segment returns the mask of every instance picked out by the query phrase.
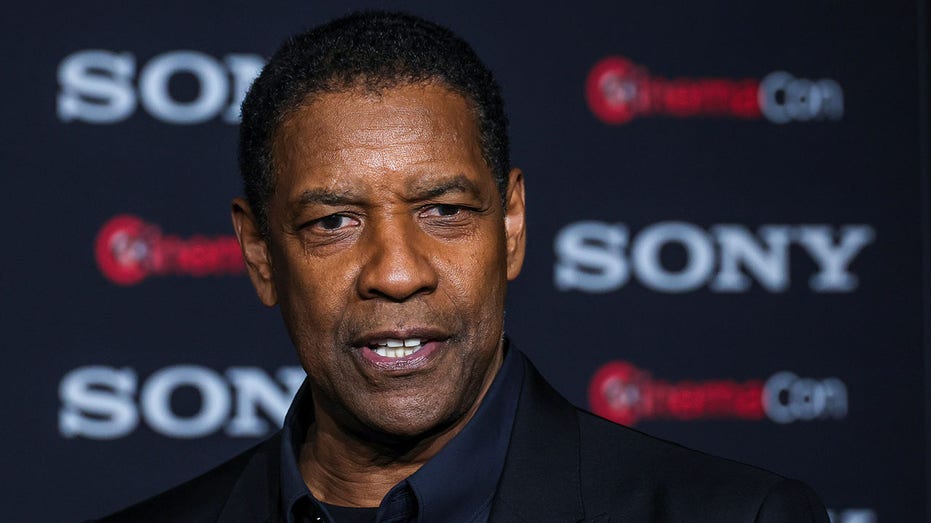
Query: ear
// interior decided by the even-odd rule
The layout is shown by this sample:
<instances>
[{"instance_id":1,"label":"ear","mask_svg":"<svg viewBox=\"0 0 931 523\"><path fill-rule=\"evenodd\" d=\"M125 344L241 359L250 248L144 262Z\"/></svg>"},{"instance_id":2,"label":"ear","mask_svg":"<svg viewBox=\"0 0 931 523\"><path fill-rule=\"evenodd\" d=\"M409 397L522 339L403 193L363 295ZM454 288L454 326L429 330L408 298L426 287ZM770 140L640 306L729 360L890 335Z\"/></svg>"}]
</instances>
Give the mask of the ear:
<instances>
[{"instance_id":1,"label":"ear","mask_svg":"<svg viewBox=\"0 0 931 523\"><path fill-rule=\"evenodd\" d=\"M268 307L274 306L277 302L277 294L272 276L273 268L268 244L257 225L254 215L247 201L242 198L235 198L232 202L232 220L236 236L240 245L248 273L259 298Z\"/></svg>"},{"instance_id":2,"label":"ear","mask_svg":"<svg viewBox=\"0 0 931 523\"><path fill-rule=\"evenodd\" d=\"M509 181L506 196L505 221L507 257L507 278L510 282L517 277L522 267L526 248L526 223L525 196L523 174L519 168L513 168L509 174Z\"/></svg>"}]
</instances>

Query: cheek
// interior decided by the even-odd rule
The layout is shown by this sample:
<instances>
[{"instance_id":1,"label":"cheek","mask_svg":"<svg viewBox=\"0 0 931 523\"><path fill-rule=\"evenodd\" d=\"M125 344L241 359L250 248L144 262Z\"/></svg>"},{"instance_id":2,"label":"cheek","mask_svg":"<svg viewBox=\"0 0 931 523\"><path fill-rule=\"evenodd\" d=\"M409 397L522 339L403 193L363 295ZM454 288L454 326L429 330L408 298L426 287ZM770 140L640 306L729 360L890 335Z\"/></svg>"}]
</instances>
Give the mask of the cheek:
<instances>
[{"instance_id":1,"label":"cheek","mask_svg":"<svg viewBox=\"0 0 931 523\"><path fill-rule=\"evenodd\" d=\"M475 274L472 275L473 284L478 285L478 290L489 299L503 295L507 280L507 260L504 234L496 234L486 240L480 248L472 250L470 254L470 266Z\"/></svg>"},{"instance_id":2,"label":"cheek","mask_svg":"<svg viewBox=\"0 0 931 523\"><path fill-rule=\"evenodd\" d=\"M457 305L463 315L471 316L472 320L473 329L494 329L497 319L503 309L506 281L506 258L502 249L493 241L486 241L459 251L453 256L448 257L443 260L445 267L446 292Z\"/></svg>"},{"instance_id":3,"label":"cheek","mask_svg":"<svg viewBox=\"0 0 931 523\"><path fill-rule=\"evenodd\" d=\"M284 280L286 285L281 288L281 302L282 312L293 338L293 342L304 357L320 358L321 354L330 353L319 349L333 346L344 318L347 297L352 293L351 282L345 281L346 269L338 270L319 260L309 260L292 264Z\"/></svg>"}]
</instances>

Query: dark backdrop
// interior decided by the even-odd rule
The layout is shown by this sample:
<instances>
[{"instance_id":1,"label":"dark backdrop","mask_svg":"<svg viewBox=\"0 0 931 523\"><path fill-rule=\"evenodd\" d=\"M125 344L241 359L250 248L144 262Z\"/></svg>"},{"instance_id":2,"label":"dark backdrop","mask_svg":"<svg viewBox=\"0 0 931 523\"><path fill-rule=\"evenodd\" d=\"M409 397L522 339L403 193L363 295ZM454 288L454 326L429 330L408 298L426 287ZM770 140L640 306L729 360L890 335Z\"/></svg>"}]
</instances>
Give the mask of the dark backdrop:
<instances>
[{"instance_id":1,"label":"dark backdrop","mask_svg":"<svg viewBox=\"0 0 931 523\"><path fill-rule=\"evenodd\" d=\"M662 437L802 479L817 489L837 522L920 521L926 504L928 260L927 10L924 3L811 0L802 2L532 3L359 2L358 7L402 8L450 26L474 45L502 83L512 125L513 161L527 173L529 216L528 264L509 294L507 331L558 389L574 402ZM114 2L20 3L4 17L3 231L2 312L7 360L0 379L6 400L3 504L9 521L65 521L101 515L194 475L271 433L301 373L276 311L261 308L230 245L229 200L240 192L235 158L237 98L282 37L349 11L341 2L228 2L221 4L166 1L132 5Z\"/></svg>"}]
</instances>

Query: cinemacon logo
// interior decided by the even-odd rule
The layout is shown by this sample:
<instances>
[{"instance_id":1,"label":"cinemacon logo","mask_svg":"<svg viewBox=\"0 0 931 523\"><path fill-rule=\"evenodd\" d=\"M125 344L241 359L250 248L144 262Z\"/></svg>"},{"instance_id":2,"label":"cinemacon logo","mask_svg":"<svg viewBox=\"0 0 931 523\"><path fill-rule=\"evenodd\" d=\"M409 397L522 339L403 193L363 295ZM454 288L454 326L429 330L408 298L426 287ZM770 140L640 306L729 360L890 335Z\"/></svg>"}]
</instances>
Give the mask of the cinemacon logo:
<instances>
[{"instance_id":1,"label":"cinemacon logo","mask_svg":"<svg viewBox=\"0 0 931 523\"><path fill-rule=\"evenodd\" d=\"M247 90L264 65L264 58L253 54L230 53L219 59L198 51L178 50L158 54L139 67L133 53L104 50L80 50L65 57L58 66L57 75L59 86L57 101L57 116L63 122L79 121L94 124L113 124L127 119L135 113L140 105L144 111L159 121L174 124L199 124L219 117L226 123L238 123L240 106ZM193 82L193 96L180 96L173 93L172 85L183 78Z\"/></svg>"},{"instance_id":2,"label":"cinemacon logo","mask_svg":"<svg viewBox=\"0 0 931 523\"><path fill-rule=\"evenodd\" d=\"M146 222L137 216L125 214L116 216L106 222L99 231L94 244L95 259L102 274L113 283L124 286L135 285L152 276L181 275L200 277L211 275L234 275L244 272L244 265L239 244L234 236L221 236L211 237L196 235L189 238L163 234L157 225Z\"/></svg>"},{"instance_id":3,"label":"cinemacon logo","mask_svg":"<svg viewBox=\"0 0 931 523\"><path fill-rule=\"evenodd\" d=\"M679 420L718 419L770 420L779 424L822 419L843 419L848 413L848 398L846 385L837 378L816 379L801 377L790 371L777 372L765 381L751 380L740 382L731 380L687 381L676 383L654 379L650 373L624 361L613 361L602 366L591 379L588 393L590 405L594 413L618 423L633 425L639 421L665 419Z\"/></svg>"},{"instance_id":4,"label":"cinemacon logo","mask_svg":"<svg viewBox=\"0 0 931 523\"><path fill-rule=\"evenodd\" d=\"M633 232L626 224L595 221L578 221L565 226L557 233L554 243L555 254L554 283L557 290L602 293L617 291L633 279L650 290L666 293L683 293L705 288L718 293L739 293L748 291L755 285L769 293L785 292L791 286L790 253L803 254L817 270L807 279L808 287L815 293L845 293L855 291L860 280L849 268L857 257L875 238L874 228L864 224L833 225L825 224L773 224L761 226L755 233L740 224L717 224L706 229L687 222L667 221L652 224ZM675 263L668 256L679 253L680 263Z\"/></svg>"},{"instance_id":5,"label":"cinemacon logo","mask_svg":"<svg viewBox=\"0 0 931 523\"><path fill-rule=\"evenodd\" d=\"M840 120L844 113L844 98L841 86L832 79L811 80L797 77L785 71L772 72L761 79L697 78L669 79L651 75L647 69L623 57L613 56L599 61L591 70L586 82L586 99L591 110L599 119L610 124L624 124L635 118L648 116L689 117L728 117L742 119L764 119L777 124L824 120Z\"/></svg>"},{"instance_id":6,"label":"cinemacon logo","mask_svg":"<svg viewBox=\"0 0 931 523\"><path fill-rule=\"evenodd\" d=\"M256 367L231 367L222 372L198 365L175 365L159 369L142 381L134 369L93 365L73 369L63 377L59 386L60 407L57 426L61 435L68 438L111 439L122 438L132 433L143 423L156 433L173 438L199 438L221 431L232 437L257 437L265 435L274 427L280 427L291 401L304 379L306 373L299 367L282 367L276 371L274 377L264 370ZM196 394L198 406L192 412L179 412L173 407L172 398L184 390Z\"/></svg>"}]
</instances>

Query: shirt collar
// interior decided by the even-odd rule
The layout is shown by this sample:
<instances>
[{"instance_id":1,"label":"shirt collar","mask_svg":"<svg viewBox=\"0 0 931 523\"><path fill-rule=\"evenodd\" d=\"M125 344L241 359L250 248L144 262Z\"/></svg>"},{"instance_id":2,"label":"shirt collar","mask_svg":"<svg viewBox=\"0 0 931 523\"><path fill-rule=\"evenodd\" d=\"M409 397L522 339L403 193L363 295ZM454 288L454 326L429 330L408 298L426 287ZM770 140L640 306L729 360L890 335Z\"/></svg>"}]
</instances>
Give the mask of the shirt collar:
<instances>
[{"instance_id":1,"label":"shirt collar","mask_svg":"<svg viewBox=\"0 0 931 523\"><path fill-rule=\"evenodd\" d=\"M304 481L299 469L298 462L301 446L306 436L307 430L314 421L313 403L308 378L303 383L292 401L284 421L280 452L280 501L286 521L290 523L294 521L293 507L306 497L312 497Z\"/></svg>"},{"instance_id":2,"label":"shirt collar","mask_svg":"<svg viewBox=\"0 0 931 523\"><path fill-rule=\"evenodd\" d=\"M394 487L386 496L379 511L380 518L394 506L411 505L401 501L412 491L417 503L418 521L472 521L482 515L487 516L503 468L524 375L523 355L515 349L510 350L505 339L505 357L501 367L473 418L440 452L426 463L414 474ZM293 401L285 418L281 448L280 501L288 522L293 521L293 507L304 498L309 498L319 511L326 512L313 498L302 478L298 466L299 452L307 431L314 419L309 383L306 379Z\"/></svg>"}]
</instances>

